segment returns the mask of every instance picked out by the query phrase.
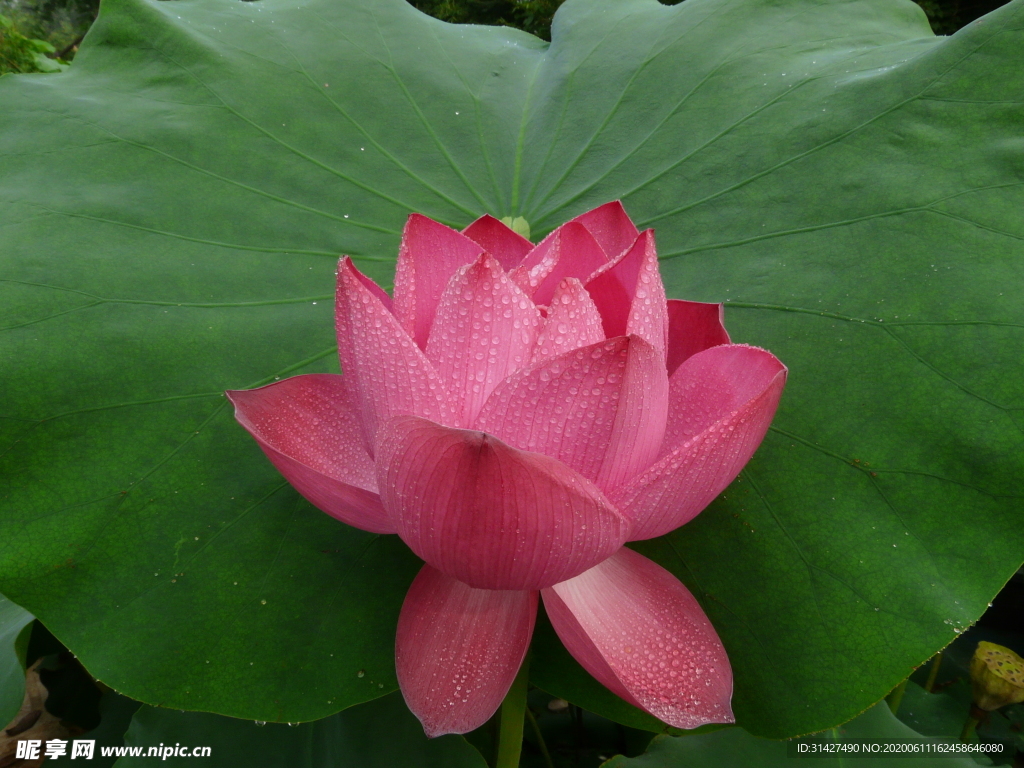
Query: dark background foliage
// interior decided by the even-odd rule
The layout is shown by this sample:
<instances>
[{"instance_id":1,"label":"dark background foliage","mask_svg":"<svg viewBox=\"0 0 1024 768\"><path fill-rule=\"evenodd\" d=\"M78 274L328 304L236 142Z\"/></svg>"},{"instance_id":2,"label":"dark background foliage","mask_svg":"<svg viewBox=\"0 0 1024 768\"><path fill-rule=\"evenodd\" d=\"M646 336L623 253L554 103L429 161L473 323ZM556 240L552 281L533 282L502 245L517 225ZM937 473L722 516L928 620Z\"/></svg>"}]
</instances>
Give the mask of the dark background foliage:
<instances>
[{"instance_id":1,"label":"dark background foliage","mask_svg":"<svg viewBox=\"0 0 1024 768\"><path fill-rule=\"evenodd\" d=\"M9 72L31 72L44 71L30 53L38 49L38 41L47 43L54 48L46 54L61 61L69 61L98 13L100 0L0 0L0 15L12 23L7 26L0 24L0 75ZM441 20L458 23L513 26L549 41L552 18L563 0L410 0L416 8ZM1002 0L915 0L926 13L934 32L939 35L949 35L975 19L1002 5ZM667 4L676 4L682 0L668 0Z\"/></svg>"}]
</instances>

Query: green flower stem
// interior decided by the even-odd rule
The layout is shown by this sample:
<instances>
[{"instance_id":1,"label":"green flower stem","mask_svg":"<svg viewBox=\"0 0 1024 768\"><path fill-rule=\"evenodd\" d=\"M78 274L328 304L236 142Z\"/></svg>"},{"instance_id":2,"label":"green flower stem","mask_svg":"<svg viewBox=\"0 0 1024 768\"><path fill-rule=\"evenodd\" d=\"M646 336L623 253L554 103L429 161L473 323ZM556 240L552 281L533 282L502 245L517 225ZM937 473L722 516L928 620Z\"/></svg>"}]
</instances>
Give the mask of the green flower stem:
<instances>
[{"instance_id":1,"label":"green flower stem","mask_svg":"<svg viewBox=\"0 0 1024 768\"><path fill-rule=\"evenodd\" d=\"M972 714L966 720L960 735L960 741L966 743L972 742L976 735L976 727L980 720Z\"/></svg>"},{"instance_id":2,"label":"green flower stem","mask_svg":"<svg viewBox=\"0 0 1024 768\"><path fill-rule=\"evenodd\" d=\"M925 690L929 693L933 693L933 691L939 669L943 656L943 652L941 651L934 655L933 657L928 677L925 686Z\"/></svg>"},{"instance_id":3,"label":"green flower stem","mask_svg":"<svg viewBox=\"0 0 1024 768\"><path fill-rule=\"evenodd\" d=\"M904 680L886 696L886 700L890 709L893 714L897 714L909 680L909 678Z\"/></svg>"},{"instance_id":4,"label":"green flower stem","mask_svg":"<svg viewBox=\"0 0 1024 768\"><path fill-rule=\"evenodd\" d=\"M529 656L527 656L501 706L499 736L495 768L519 768L523 739L524 721L527 705Z\"/></svg>"},{"instance_id":5,"label":"green flower stem","mask_svg":"<svg viewBox=\"0 0 1024 768\"><path fill-rule=\"evenodd\" d=\"M526 716L530 723L534 734L545 761L546 768L554 768L553 762L536 719L528 706L525 711Z\"/></svg>"}]
</instances>

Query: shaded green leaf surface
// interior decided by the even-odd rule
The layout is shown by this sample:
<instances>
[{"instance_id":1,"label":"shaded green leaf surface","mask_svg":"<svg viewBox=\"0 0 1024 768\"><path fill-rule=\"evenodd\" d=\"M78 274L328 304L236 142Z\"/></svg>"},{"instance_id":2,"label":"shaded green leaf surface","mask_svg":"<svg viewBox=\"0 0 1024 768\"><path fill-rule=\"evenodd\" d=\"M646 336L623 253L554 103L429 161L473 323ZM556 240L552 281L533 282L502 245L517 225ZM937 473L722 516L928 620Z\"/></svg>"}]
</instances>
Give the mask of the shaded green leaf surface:
<instances>
[{"instance_id":1,"label":"shaded green leaf surface","mask_svg":"<svg viewBox=\"0 0 1024 768\"><path fill-rule=\"evenodd\" d=\"M313 720L394 689L393 634L397 611L418 563L398 541L349 529L313 509L287 487L232 417L220 393L300 372L336 371L331 316L334 265L342 251L387 285L404 218L414 210L459 227L483 213L525 217L536 239L572 215L618 197L641 226L655 226L670 296L731 303L725 319L734 340L768 347L790 367L789 383L774 428L742 477L691 525L637 548L678 574L697 593L728 649L736 674L735 712L751 733L781 737L832 726L869 706L976 617L1022 559L1020 479L1024 473L1023 152L1019 139L1024 7L1018 0L948 38L934 38L919 8L901 0L692 0L670 8L649 0L571 0L558 12L550 45L512 29L447 26L396 0L366 2L311 0L111 0L67 74L3 78L0 120L0 348L5 359L0 471L0 588L36 613L104 683L148 703L267 720ZM538 645L532 674L550 692L573 701L580 671Z\"/></svg>"},{"instance_id":2,"label":"shaded green leaf surface","mask_svg":"<svg viewBox=\"0 0 1024 768\"><path fill-rule=\"evenodd\" d=\"M0 594L0 725L1 729L12 721L17 714L23 702L25 691L25 678L24 657L20 659L16 643L23 629L35 617Z\"/></svg>"},{"instance_id":3,"label":"shaded green leaf surface","mask_svg":"<svg viewBox=\"0 0 1024 768\"><path fill-rule=\"evenodd\" d=\"M145 756L145 750L159 744L210 747L210 754L201 761L212 768L232 768L239 765L259 766L263 768L328 768L332 766L358 766L362 768L486 768L486 761L462 736L450 735L427 740L419 723L405 706L400 694L395 693L316 722L291 726L277 723L258 724L204 713L173 711L144 706L135 715L123 741L126 747L144 747L143 757L121 757L115 764L116 768L150 765L155 758ZM195 757L167 757L162 761L169 765L195 763Z\"/></svg>"},{"instance_id":4,"label":"shaded green leaf surface","mask_svg":"<svg viewBox=\"0 0 1024 768\"><path fill-rule=\"evenodd\" d=\"M713 765L719 768L744 768L755 765L761 768L834 768L838 765L844 768L930 768L939 764L951 768L976 768L979 764L970 755L934 754L916 757L910 751L890 757L847 751L795 759L788 754L793 747L785 741L773 741L753 736L740 728L728 728L713 733L682 737L660 736L655 738L645 754L635 758L617 757L605 764L608 768L660 768ZM830 749L861 749L861 740L877 740L881 745L898 743L919 744L923 748L935 741L922 736L896 718L885 703L880 703L845 725L819 735L798 740L813 749L815 744L825 744Z\"/></svg>"}]
</instances>

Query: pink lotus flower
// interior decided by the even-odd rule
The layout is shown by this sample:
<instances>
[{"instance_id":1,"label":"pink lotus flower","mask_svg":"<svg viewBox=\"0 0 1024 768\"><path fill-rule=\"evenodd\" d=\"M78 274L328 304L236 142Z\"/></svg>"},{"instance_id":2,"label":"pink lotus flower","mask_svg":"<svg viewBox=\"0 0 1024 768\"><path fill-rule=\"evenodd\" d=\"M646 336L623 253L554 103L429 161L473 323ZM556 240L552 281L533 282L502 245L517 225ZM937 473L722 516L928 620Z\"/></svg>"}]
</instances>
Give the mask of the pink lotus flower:
<instances>
[{"instance_id":1,"label":"pink lotus flower","mask_svg":"<svg viewBox=\"0 0 1024 768\"><path fill-rule=\"evenodd\" d=\"M729 342L720 305L665 300L652 230L639 233L617 201L576 217L535 246L489 215L459 233L418 214L408 218L399 252L393 299L343 257L337 277L336 326L343 375L301 375L254 390L229 392L237 417L287 479L313 504L345 523L375 533L397 533L425 563L404 600L397 631L396 665L403 696L430 736L471 731L492 716L513 682L531 640L539 597L566 648L595 678L625 700L682 729L731 720L732 673L723 645L693 596L672 574L623 544L666 534L693 518L727 486L753 454L768 428L785 382L786 368L768 351Z\"/></svg>"}]
</instances>

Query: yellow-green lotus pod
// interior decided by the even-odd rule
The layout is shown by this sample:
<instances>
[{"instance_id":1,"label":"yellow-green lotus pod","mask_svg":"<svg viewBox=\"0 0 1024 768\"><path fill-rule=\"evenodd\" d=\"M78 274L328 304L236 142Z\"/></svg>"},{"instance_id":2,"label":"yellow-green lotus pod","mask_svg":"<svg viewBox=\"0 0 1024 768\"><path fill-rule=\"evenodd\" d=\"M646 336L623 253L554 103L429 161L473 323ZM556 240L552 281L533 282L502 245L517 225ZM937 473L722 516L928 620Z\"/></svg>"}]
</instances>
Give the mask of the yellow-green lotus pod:
<instances>
[{"instance_id":1,"label":"yellow-green lotus pod","mask_svg":"<svg viewBox=\"0 0 1024 768\"><path fill-rule=\"evenodd\" d=\"M975 704L982 710L991 711L1009 704L1024 702L1024 659L1009 649L996 644L980 641L971 662L970 673Z\"/></svg>"}]
</instances>

